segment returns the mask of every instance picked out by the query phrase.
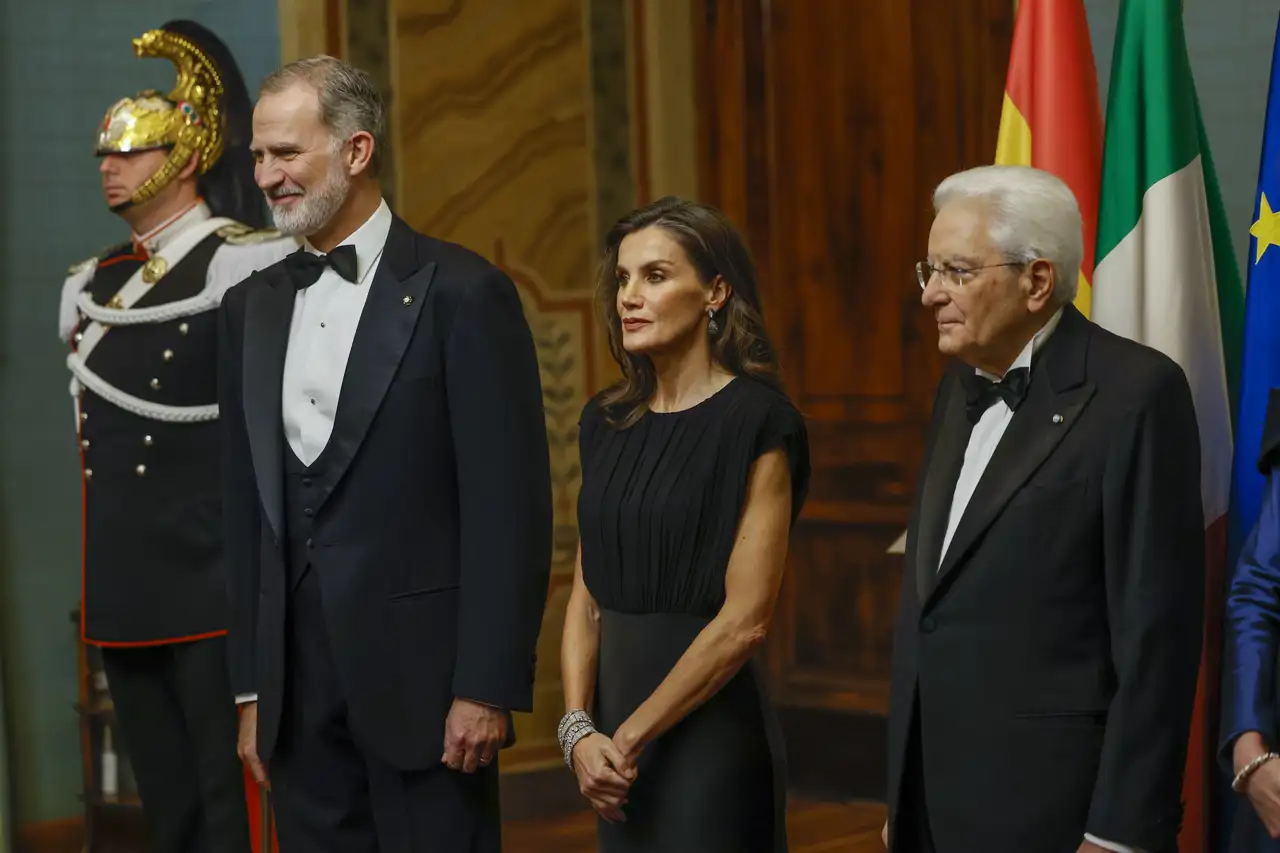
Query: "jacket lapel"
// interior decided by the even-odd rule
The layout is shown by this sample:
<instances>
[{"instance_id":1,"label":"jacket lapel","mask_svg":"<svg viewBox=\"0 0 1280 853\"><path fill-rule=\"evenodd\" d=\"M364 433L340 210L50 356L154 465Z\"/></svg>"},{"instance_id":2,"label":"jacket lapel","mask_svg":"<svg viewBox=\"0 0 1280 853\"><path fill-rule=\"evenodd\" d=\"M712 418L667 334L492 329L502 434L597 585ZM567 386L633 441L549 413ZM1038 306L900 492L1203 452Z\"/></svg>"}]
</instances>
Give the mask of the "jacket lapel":
<instances>
[{"instance_id":1,"label":"jacket lapel","mask_svg":"<svg viewBox=\"0 0 1280 853\"><path fill-rule=\"evenodd\" d=\"M1090 325L1074 307L1069 306L1033 369L1027 397L1014 416L982 475L949 545L926 605L931 601L963 564L969 553L1017 492L1032 476L1076 423L1095 391L1095 384L1086 381L1085 364ZM947 506L933 521L945 528L950 501Z\"/></svg>"},{"instance_id":2,"label":"jacket lapel","mask_svg":"<svg viewBox=\"0 0 1280 853\"><path fill-rule=\"evenodd\" d=\"M278 264L263 271L269 286L251 288L247 294L244 332L242 376L243 402L250 449L260 497L277 542L281 540L283 526L282 391L283 373L296 290L287 279L283 264Z\"/></svg>"},{"instance_id":3,"label":"jacket lapel","mask_svg":"<svg viewBox=\"0 0 1280 853\"><path fill-rule=\"evenodd\" d=\"M962 465L972 428L966 413L966 401L963 386L951 375L948 379L949 388L943 403L945 408L934 450L928 462L920 507L918 532L914 552L914 558L918 599L922 603L928 598L937 577L941 547L947 524L954 490Z\"/></svg>"},{"instance_id":4,"label":"jacket lapel","mask_svg":"<svg viewBox=\"0 0 1280 853\"><path fill-rule=\"evenodd\" d=\"M403 220L395 216L356 331L343 380L330 445L325 451L331 455L316 506L322 506L344 475L362 443L398 368L413 333L435 270L435 262L422 262L417 255L415 234Z\"/></svg>"}]
</instances>

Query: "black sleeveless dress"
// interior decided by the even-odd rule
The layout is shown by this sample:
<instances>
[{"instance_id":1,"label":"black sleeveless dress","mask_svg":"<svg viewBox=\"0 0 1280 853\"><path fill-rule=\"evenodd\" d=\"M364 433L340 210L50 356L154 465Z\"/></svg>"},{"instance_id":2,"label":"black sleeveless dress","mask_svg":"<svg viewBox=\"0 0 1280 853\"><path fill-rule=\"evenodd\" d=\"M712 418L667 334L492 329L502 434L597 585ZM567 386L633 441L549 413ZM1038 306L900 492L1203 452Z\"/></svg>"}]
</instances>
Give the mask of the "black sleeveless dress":
<instances>
[{"instance_id":1,"label":"black sleeveless dress","mask_svg":"<svg viewBox=\"0 0 1280 853\"><path fill-rule=\"evenodd\" d=\"M676 413L647 413L629 429L619 430L607 423L597 399L586 404L580 423L582 482L578 506L584 581L603 612L594 715L598 729L609 736L653 692L725 601L724 582L753 462L769 450L784 447L791 464L794 521L805 497L810 471L804 420L784 395L755 380L739 376L703 403ZM642 752L622 824L598 821L601 853L780 853L785 850L785 762L781 736L758 663L752 660L726 686Z\"/></svg>"}]
</instances>

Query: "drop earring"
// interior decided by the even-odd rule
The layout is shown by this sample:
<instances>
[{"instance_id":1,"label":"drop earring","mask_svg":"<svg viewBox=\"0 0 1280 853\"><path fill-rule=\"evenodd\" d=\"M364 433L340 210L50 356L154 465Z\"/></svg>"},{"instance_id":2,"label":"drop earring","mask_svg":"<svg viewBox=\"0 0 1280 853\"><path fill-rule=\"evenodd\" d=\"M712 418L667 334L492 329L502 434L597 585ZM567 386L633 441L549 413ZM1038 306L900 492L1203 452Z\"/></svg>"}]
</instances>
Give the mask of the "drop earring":
<instances>
[{"instance_id":1,"label":"drop earring","mask_svg":"<svg viewBox=\"0 0 1280 853\"><path fill-rule=\"evenodd\" d=\"M720 326L715 316L715 313L713 309L707 309L708 321L708 334L713 337L718 335L720 332Z\"/></svg>"}]
</instances>

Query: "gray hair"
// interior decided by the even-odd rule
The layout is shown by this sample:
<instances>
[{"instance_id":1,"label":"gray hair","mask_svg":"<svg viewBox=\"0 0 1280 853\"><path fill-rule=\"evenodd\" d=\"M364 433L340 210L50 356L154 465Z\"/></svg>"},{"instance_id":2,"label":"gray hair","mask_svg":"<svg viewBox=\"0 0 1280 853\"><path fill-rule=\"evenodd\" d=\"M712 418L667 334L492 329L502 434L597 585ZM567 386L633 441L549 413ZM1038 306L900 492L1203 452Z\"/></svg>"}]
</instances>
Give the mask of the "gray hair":
<instances>
[{"instance_id":1,"label":"gray hair","mask_svg":"<svg viewBox=\"0 0 1280 853\"><path fill-rule=\"evenodd\" d=\"M370 170L377 176L387 150L387 107L369 74L339 59L326 55L318 55L293 61L269 75L260 86L259 95L277 94L298 83L304 83L315 90L319 103L322 123L330 130L336 141L344 141L357 132L367 132L375 139Z\"/></svg>"},{"instance_id":2,"label":"gray hair","mask_svg":"<svg viewBox=\"0 0 1280 853\"><path fill-rule=\"evenodd\" d=\"M977 167L951 175L939 184L934 193L935 213L953 201L972 200L983 203L989 208L988 234L993 244L1008 261L1027 264L1039 258L1052 263L1056 277L1054 306L1072 302L1076 295L1080 268L1083 258L1083 224L1077 201L1069 187L1059 178L1046 171L1026 166L993 165Z\"/></svg>"}]
</instances>

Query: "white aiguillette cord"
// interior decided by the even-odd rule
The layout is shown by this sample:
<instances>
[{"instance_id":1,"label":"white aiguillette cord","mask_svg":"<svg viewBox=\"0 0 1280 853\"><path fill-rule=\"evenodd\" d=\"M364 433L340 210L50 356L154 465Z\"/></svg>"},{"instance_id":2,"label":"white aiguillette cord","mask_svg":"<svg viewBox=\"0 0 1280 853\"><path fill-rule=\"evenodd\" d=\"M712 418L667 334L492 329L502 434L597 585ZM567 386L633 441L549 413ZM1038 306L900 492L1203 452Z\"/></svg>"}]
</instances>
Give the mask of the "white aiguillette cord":
<instances>
[{"instance_id":1,"label":"white aiguillette cord","mask_svg":"<svg viewBox=\"0 0 1280 853\"><path fill-rule=\"evenodd\" d=\"M217 420L218 404L189 407L168 406L141 399L116 388L93 372L86 363L91 352L102 339L110 325L127 325L143 322L161 322L207 310L217 303L205 292L189 299L135 311L129 309L153 286L142 280L143 269L139 268L115 295L120 307L112 309L99 306L82 290L77 301L78 307L93 320L86 328L77 348L68 354L66 363L73 375L69 389L74 401L75 423L78 432L81 421L79 399L82 388L87 388L120 408L146 418L169 422L199 422ZM160 258L171 268L213 232L235 221L222 217L213 217L189 227L151 258ZM85 276L86 285L92 276Z\"/></svg>"}]
</instances>

